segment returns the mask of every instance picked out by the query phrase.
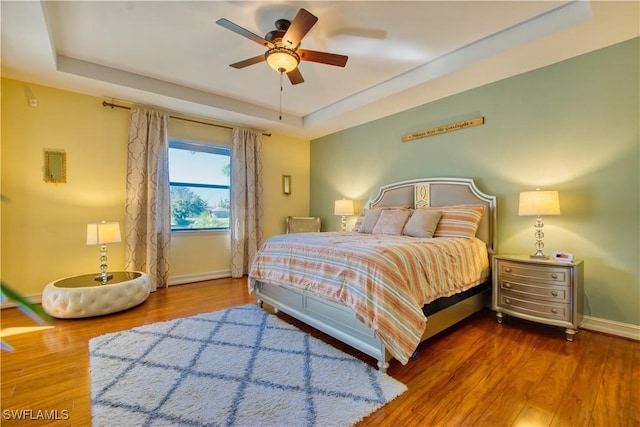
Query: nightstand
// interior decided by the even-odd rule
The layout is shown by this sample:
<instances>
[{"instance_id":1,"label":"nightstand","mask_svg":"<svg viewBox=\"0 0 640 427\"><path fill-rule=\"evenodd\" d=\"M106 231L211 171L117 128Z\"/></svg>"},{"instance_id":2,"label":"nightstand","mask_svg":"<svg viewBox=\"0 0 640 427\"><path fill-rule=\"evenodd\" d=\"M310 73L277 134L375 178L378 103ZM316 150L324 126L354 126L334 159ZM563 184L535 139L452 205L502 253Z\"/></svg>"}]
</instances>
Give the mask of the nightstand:
<instances>
[{"instance_id":1,"label":"nightstand","mask_svg":"<svg viewBox=\"0 0 640 427\"><path fill-rule=\"evenodd\" d=\"M496 313L497 322L502 323L505 314L528 320L555 326L565 327L566 339L571 342L577 331L582 318L582 311L583 261L577 260L570 262L559 262L551 259L545 260L531 258L527 255L498 255L493 258L493 277L492 306Z\"/></svg>"}]
</instances>

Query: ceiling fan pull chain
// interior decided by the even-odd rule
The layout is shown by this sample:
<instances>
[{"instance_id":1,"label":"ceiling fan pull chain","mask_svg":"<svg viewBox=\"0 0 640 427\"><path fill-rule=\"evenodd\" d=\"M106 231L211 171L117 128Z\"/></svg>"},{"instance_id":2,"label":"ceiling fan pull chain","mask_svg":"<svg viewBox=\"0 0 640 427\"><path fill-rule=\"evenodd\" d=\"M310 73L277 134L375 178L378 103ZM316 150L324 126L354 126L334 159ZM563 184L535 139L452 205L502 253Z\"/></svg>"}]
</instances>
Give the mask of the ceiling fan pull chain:
<instances>
[{"instance_id":1,"label":"ceiling fan pull chain","mask_svg":"<svg viewBox=\"0 0 640 427\"><path fill-rule=\"evenodd\" d=\"M283 83L283 74L284 74L281 70L280 75L280 94L279 113L279 119L281 122L282 118L282 101Z\"/></svg>"}]
</instances>

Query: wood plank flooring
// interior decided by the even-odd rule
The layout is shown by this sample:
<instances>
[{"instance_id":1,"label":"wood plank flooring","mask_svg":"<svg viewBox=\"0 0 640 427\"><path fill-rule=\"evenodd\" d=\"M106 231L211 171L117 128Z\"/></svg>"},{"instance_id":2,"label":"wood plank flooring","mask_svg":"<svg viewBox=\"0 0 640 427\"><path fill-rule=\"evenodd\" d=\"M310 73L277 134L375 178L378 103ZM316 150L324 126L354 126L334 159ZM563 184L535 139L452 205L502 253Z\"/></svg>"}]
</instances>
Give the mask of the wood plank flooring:
<instances>
[{"instance_id":1,"label":"wood plank flooring","mask_svg":"<svg viewBox=\"0 0 640 427\"><path fill-rule=\"evenodd\" d=\"M417 358L404 365L393 360L387 373L408 386L408 391L361 422L360 426L640 426L640 342L581 330L573 343L567 342L562 329L539 325L511 318L501 326L497 324L491 311L487 310L477 314L420 345ZM143 305L124 312L89 319L57 320L49 328L19 333L16 328L37 326L17 309L6 309L1 312L3 340L15 347L14 353L1 353L1 401L3 426L90 426L91 420L88 342L92 337L147 324L255 302L247 292L246 279L221 279L157 290ZM373 359L360 354L283 314L278 314L283 318L373 365Z\"/></svg>"}]
</instances>

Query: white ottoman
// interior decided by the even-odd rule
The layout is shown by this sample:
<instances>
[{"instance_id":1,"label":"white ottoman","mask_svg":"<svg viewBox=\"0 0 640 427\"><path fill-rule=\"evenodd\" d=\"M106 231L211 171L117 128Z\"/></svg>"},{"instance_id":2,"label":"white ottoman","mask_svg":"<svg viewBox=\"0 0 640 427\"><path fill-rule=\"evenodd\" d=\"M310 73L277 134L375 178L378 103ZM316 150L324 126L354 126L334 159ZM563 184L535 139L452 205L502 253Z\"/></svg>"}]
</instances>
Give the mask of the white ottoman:
<instances>
[{"instance_id":1,"label":"white ottoman","mask_svg":"<svg viewBox=\"0 0 640 427\"><path fill-rule=\"evenodd\" d=\"M57 318L79 318L97 316L124 310L140 304L146 300L150 292L150 279L145 273L134 271L117 271L108 273L114 277L104 285L94 279L98 274L88 274L61 279L50 283L45 286L42 296L42 307L50 315Z\"/></svg>"}]
</instances>

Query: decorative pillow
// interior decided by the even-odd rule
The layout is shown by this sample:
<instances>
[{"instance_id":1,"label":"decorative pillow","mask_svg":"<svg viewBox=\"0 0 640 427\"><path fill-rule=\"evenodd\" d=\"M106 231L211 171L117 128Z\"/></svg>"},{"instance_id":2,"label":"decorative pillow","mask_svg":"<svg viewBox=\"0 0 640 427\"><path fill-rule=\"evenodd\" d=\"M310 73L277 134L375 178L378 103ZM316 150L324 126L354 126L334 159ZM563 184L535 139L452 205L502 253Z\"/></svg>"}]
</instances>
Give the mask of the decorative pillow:
<instances>
[{"instance_id":1,"label":"decorative pillow","mask_svg":"<svg viewBox=\"0 0 640 427\"><path fill-rule=\"evenodd\" d=\"M434 237L457 237L474 238L476 234L478 226L484 212L485 207L482 205L456 205L452 206L443 206L437 207L421 208L427 210L439 210L443 212L437 227L434 233Z\"/></svg>"},{"instance_id":2,"label":"decorative pillow","mask_svg":"<svg viewBox=\"0 0 640 427\"><path fill-rule=\"evenodd\" d=\"M414 237L427 238L432 238L440 220L442 213L440 210L420 209L414 211L408 220L402 234Z\"/></svg>"},{"instance_id":3,"label":"decorative pillow","mask_svg":"<svg viewBox=\"0 0 640 427\"><path fill-rule=\"evenodd\" d=\"M393 206L370 209L365 208L361 210L356 220L356 222L352 230L362 233L371 233L378 219L379 215L382 210L408 210L410 206L406 205L401 206ZM365 226L365 219L367 216L369 213L369 218ZM376 211L378 212L375 214L371 214L371 212Z\"/></svg>"},{"instance_id":4,"label":"decorative pillow","mask_svg":"<svg viewBox=\"0 0 640 427\"><path fill-rule=\"evenodd\" d=\"M368 209L364 216L362 223L358 231L361 233L371 233L377 222L380 215L382 211L381 209Z\"/></svg>"},{"instance_id":5,"label":"decorative pillow","mask_svg":"<svg viewBox=\"0 0 640 427\"><path fill-rule=\"evenodd\" d=\"M370 210L365 208L361 210L357 218L354 226L351 231L354 231L359 232L361 228L366 214L366 213Z\"/></svg>"},{"instance_id":6,"label":"decorative pillow","mask_svg":"<svg viewBox=\"0 0 640 427\"><path fill-rule=\"evenodd\" d=\"M377 234L400 235L412 211L406 210L393 209L391 210L382 210L376 223L372 231L373 234Z\"/></svg>"}]
</instances>

